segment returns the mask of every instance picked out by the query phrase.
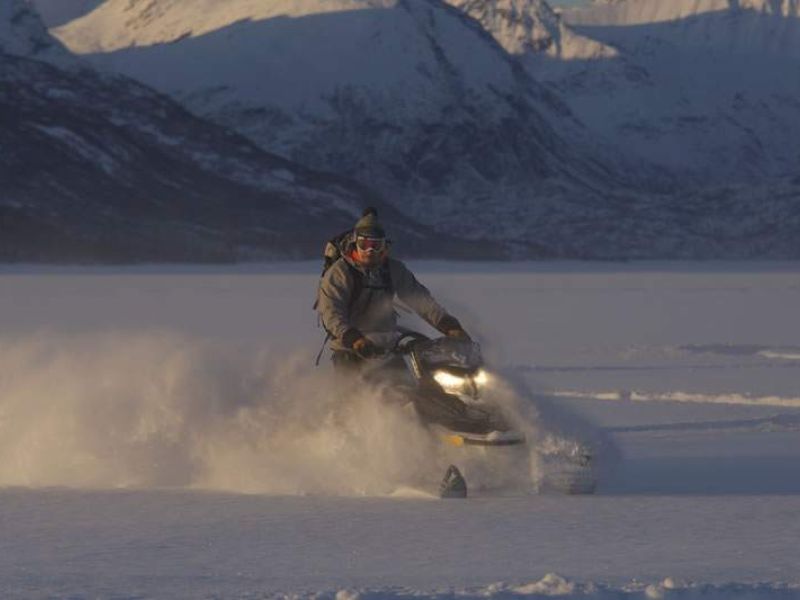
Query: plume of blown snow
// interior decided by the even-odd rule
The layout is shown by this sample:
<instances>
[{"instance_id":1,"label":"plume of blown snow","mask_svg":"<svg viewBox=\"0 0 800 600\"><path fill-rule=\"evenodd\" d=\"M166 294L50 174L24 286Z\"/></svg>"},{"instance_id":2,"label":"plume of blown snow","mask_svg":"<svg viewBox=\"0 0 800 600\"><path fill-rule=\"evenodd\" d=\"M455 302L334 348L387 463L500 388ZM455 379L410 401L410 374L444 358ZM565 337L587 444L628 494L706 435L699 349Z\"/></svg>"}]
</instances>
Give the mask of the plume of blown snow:
<instances>
[{"instance_id":1,"label":"plume of blown snow","mask_svg":"<svg viewBox=\"0 0 800 600\"><path fill-rule=\"evenodd\" d=\"M328 373L310 369L306 355L286 358L265 349L258 352L170 333L155 332L142 334L43 335L0 340L0 360L5 367L0 388L0 485L92 487L186 486L236 491L287 494L321 493L350 495L380 493L418 473L426 458L425 440L403 409L378 403L375 390L338 391Z\"/></svg>"},{"instance_id":2,"label":"plume of blown snow","mask_svg":"<svg viewBox=\"0 0 800 600\"><path fill-rule=\"evenodd\" d=\"M404 487L433 489L457 449L447 448L420 424L411 406L389 401L384 389L342 382L326 369L313 369L305 351L292 356L266 348L259 350L167 332L155 331L143 333L43 334L0 338L0 361L4 366L0 384L0 486L64 486L77 488L154 487L185 487L265 494L385 495ZM458 456L472 475L487 474L486 483L513 484L519 489L535 491L544 474L540 453L546 454L558 445L559 435L534 423L536 416L525 413L513 387L497 381L497 396L534 442L532 454L512 460L502 452L490 460Z\"/></svg>"}]
</instances>

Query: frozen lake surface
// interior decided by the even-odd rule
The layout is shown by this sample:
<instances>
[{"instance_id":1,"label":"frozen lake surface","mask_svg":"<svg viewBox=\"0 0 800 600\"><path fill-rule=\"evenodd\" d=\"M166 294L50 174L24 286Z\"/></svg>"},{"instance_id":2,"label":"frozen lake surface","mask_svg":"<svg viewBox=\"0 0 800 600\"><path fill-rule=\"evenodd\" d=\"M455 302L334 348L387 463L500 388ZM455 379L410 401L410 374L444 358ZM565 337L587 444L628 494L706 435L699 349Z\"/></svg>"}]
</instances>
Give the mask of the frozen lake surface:
<instances>
[{"instance_id":1,"label":"frozen lake surface","mask_svg":"<svg viewBox=\"0 0 800 600\"><path fill-rule=\"evenodd\" d=\"M2 268L0 280L0 593L5 598L261 598L265 597L406 598L800 598L800 289L800 264L676 263L411 264L420 278L481 342L491 367L527 387L526 401L549 423L602 443L599 458L604 467L596 496L572 496L526 491L479 495L466 501L441 501L404 491L404 481L428 465L424 442L402 417L363 395L345 412L346 425L336 422L327 364L312 368L322 337L311 308L319 265L304 263L223 268L145 267L125 269Z\"/></svg>"}]
</instances>

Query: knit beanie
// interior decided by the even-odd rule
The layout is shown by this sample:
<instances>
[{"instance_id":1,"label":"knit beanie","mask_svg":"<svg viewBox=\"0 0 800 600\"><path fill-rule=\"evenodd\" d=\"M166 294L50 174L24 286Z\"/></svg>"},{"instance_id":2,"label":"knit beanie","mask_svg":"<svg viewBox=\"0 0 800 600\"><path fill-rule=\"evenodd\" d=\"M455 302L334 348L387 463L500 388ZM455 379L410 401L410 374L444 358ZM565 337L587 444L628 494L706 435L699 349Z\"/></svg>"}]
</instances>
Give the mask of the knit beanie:
<instances>
[{"instance_id":1,"label":"knit beanie","mask_svg":"<svg viewBox=\"0 0 800 600\"><path fill-rule=\"evenodd\" d=\"M354 229L355 236L361 236L375 238L385 238L385 231L378 220L377 209L370 207L364 210L362 217L356 222Z\"/></svg>"}]
</instances>

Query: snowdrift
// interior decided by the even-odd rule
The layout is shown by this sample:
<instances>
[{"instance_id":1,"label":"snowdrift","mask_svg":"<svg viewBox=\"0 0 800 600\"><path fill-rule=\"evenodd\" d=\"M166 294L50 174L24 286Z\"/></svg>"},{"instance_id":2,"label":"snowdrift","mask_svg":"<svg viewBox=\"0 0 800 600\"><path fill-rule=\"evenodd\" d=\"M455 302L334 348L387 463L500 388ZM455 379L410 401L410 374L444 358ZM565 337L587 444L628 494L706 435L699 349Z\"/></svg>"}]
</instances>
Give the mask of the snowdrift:
<instances>
[{"instance_id":1,"label":"snowdrift","mask_svg":"<svg viewBox=\"0 0 800 600\"><path fill-rule=\"evenodd\" d=\"M461 600L510 599L529 600L551 598L597 600L662 600L672 598L684 600L757 600L794 599L800 592L800 586L783 584L743 584L731 583L718 585L678 583L671 578L655 583L634 583L617 587L599 583L577 583L550 572L540 580L521 584L497 583L484 588L457 591L453 590L425 593L412 590L397 590L393 589L354 591L342 590L330 595L337 600L395 600L415 598L420 599L441 600L457 598Z\"/></svg>"}]
</instances>

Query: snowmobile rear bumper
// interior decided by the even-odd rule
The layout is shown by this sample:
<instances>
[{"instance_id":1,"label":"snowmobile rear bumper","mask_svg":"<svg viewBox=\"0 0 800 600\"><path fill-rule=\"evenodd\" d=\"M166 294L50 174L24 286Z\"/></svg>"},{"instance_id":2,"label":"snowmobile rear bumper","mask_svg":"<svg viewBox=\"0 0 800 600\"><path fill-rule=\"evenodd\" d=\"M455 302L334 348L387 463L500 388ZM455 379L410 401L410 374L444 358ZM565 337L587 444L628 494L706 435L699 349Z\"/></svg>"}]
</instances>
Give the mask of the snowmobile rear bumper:
<instances>
[{"instance_id":1,"label":"snowmobile rear bumper","mask_svg":"<svg viewBox=\"0 0 800 600\"><path fill-rule=\"evenodd\" d=\"M515 432L502 432L496 431L486 434L467 433L447 431L443 431L441 434L443 440L447 443L455 447L470 446L493 447L504 447L521 445L526 443L526 439L521 433Z\"/></svg>"}]
</instances>

